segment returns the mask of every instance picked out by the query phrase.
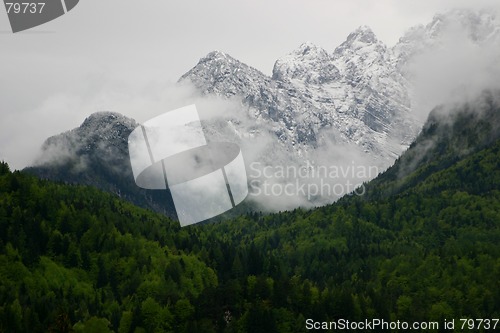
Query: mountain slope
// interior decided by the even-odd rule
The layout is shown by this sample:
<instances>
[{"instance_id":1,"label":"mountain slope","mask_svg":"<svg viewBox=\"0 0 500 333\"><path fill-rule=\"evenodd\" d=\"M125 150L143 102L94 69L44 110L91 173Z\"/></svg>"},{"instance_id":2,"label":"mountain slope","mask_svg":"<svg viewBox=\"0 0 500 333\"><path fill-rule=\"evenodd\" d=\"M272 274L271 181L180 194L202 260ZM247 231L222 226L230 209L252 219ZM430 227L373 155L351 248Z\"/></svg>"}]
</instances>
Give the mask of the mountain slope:
<instances>
[{"instance_id":1,"label":"mountain slope","mask_svg":"<svg viewBox=\"0 0 500 333\"><path fill-rule=\"evenodd\" d=\"M135 183L132 172L128 151L128 136L138 125L135 121L117 113L107 112L97 112L86 118L80 127L50 138L43 144L40 156L35 162L33 166L24 170L42 178L76 184L90 185L105 191L116 194L124 199L142 207L148 208L171 217L176 217L175 211L171 197L167 191L149 191L139 188Z\"/></svg>"},{"instance_id":2,"label":"mountain slope","mask_svg":"<svg viewBox=\"0 0 500 333\"><path fill-rule=\"evenodd\" d=\"M394 167L366 186L372 193L385 192L394 180L387 175L399 173L403 161L416 162L406 176L396 180L404 184L397 191L380 196L346 197L336 204L308 211L299 210L271 215L251 214L220 223L182 228L168 219L134 207L96 189L58 184L40 180L19 172L11 173L5 163L0 165L0 330L10 332L60 330L84 331L93 329L101 332L118 331L233 332L272 333L306 332L306 318L327 322L339 320L362 321L369 318L407 322L435 321L441 325L448 318L498 318L500 314L500 244L500 186L499 93L493 92L473 103L430 118L425 130ZM410 181L437 156L447 162L415 183ZM423 151L429 137L436 142L451 143Z\"/></svg>"}]
</instances>

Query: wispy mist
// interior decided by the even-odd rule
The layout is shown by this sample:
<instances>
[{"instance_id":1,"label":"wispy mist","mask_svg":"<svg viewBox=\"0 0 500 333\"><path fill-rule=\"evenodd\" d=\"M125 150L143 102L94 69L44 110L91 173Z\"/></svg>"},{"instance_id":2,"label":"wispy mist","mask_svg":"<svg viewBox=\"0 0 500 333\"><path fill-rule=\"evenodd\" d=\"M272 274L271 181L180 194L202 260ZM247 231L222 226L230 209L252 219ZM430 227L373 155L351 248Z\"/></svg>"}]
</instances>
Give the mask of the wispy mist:
<instances>
[{"instance_id":1,"label":"wispy mist","mask_svg":"<svg viewBox=\"0 0 500 333\"><path fill-rule=\"evenodd\" d=\"M443 25L440 29L438 38L422 52L416 55L408 65L412 78L415 101L412 112L423 122L431 110L437 106L447 104L460 104L474 100L485 90L500 88L500 83L498 79L500 72L500 22L494 14L485 11L477 13L472 12L455 15L464 16L471 15L469 25L437 19L437 23ZM483 20L480 25L479 20Z\"/></svg>"}]
</instances>

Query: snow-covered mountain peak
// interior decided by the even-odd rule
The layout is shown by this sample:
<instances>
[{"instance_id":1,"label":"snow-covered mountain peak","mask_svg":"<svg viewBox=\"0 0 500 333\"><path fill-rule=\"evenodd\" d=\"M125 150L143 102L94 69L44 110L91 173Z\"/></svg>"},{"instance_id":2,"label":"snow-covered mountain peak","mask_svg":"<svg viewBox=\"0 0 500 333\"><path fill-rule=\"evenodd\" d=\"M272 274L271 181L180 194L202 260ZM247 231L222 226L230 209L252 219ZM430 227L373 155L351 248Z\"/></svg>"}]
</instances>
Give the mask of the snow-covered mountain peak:
<instances>
[{"instance_id":1,"label":"snow-covered mountain peak","mask_svg":"<svg viewBox=\"0 0 500 333\"><path fill-rule=\"evenodd\" d=\"M81 172L94 157L107 160L110 167L116 167L122 170L124 163L127 163L127 149L128 136L138 125L135 120L114 112L96 112L87 117L79 127L51 137L44 142L40 156L36 158L34 165L61 165L70 161L67 172Z\"/></svg>"},{"instance_id":2,"label":"snow-covered mountain peak","mask_svg":"<svg viewBox=\"0 0 500 333\"><path fill-rule=\"evenodd\" d=\"M368 48L376 50L381 50L385 48L384 44L378 40L375 34L370 27L366 26L362 26L357 29L348 35L347 40L335 49L335 54L343 54L347 52L356 52Z\"/></svg>"},{"instance_id":3,"label":"snow-covered mountain peak","mask_svg":"<svg viewBox=\"0 0 500 333\"><path fill-rule=\"evenodd\" d=\"M259 90L259 85L271 79L256 69L245 64L239 61L227 54L219 51L214 51L199 60L198 64L180 78L178 82L189 81L204 94L208 94L213 93L227 97L241 94L250 90Z\"/></svg>"},{"instance_id":4,"label":"snow-covered mountain peak","mask_svg":"<svg viewBox=\"0 0 500 333\"><path fill-rule=\"evenodd\" d=\"M375 34L371 28L368 26L364 25L359 27L347 37L347 41L353 42L357 41L362 43L369 44L376 43L378 40Z\"/></svg>"},{"instance_id":5,"label":"snow-covered mountain peak","mask_svg":"<svg viewBox=\"0 0 500 333\"><path fill-rule=\"evenodd\" d=\"M218 50L214 50L209 53L204 57L200 59L199 64L206 63L212 63L216 62L221 63L229 63L238 62L238 61L229 55L223 52Z\"/></svg>"},{"instance_id":6,"label":"snow-covered mountain peak","mask_svg":"<svg viewBox=\"0 0 500 333\"><path fill-rule=\"evenodd\" d=\"M360 77L364 76L369 72L373 72L373 68L378 67L385 67L387 62L390 57L386 46L383 42L379 41L369 26L361 26L349 35L345 41L335 49L333 56L336 65L344 76L353 77ZM374 71L379 72L379 68Z\"/></svg>"},{"instance_id":7,"label":"snow-covered mountain peak","mask_svg":"<svg viewBox=\"0 0 500 333\"><path fill-rule=\"evenodd\" d=\"M333 59L326 50L310 42L305 42L298 48L287 55L276 61L273 70L273 79L281 81L287 81L296 79L309 84L324 84L335 80L339 78L339 71L333 63Z\"/></svg>"},{"instance_id":8,"label":"snow-covered mountain peak","mask_svg":"<svg viewBox=\"0 0 500 333\"><path fill-rule=\"evenodd\" d=\"M229 55L223 52L219 51L212 51L204 57L200 59L198 63L193 69L200 71L209 71L215 74L217 73L223 76L227 70L231 68L246 66L242 63Z\"/></svg>"},{"instance_id":9,"label":"snow-covered mountain peak","mask_svg":"<svg viewBox=\"0 0 500 333\"><path fill-rule=\"evenodd\" d=\"M293 55L305 57L323 57L328 55L328 52L322 48L309 41L307 41L299 46L297 49L290 53L290 55Z\"/></svg>"},{"instance_id":10,"label":"snow-covered mountain peak","mask_svg":"<svg viewBox=\"0 0 500 333\"><path fill-rule=\"evenodd\" d=\"M98 131L107 130L111 127L120 127L133 128L136 126L136 122L132 119L128 118L117 112L102 111L100 112L96 112L87 117L84 121L80 127L81 130L85 130L94 132Z\"/></svg>"}]
</instances>

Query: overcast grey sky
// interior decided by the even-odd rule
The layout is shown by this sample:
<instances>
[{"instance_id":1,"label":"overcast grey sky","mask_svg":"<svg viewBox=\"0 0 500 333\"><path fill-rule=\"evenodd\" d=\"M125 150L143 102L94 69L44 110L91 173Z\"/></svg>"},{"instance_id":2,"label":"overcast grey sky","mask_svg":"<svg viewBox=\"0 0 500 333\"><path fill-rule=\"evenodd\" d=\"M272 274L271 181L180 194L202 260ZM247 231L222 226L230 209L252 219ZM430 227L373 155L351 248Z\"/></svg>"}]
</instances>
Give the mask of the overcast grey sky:
<instances>
[{"instance_id":1,"label":"overcast grey sky","mask_svg":"<svg viewBox=\"0 0 500 333\"><path fill-rule=\"evenodd\" d=\"M500 0L254 0L185 0L181 1L159 0L140 1L132 0L81 0L79 5L63 17L24 33L11 34L5 10L0 9L0 159L9 162L15 169L28 165L45 138L77 126L91 113L102 110L116 111L143 121L153 112L160 112L163 91L198 62L200 58L214 49L223 51L269 75L275 60L299 46L302 42L310 41L331 51L344 40L349 33L361 25L369 25L381 40L391 47L410 26L428 23L434 14L456 7L500 8Z\"/></svg>"}]
</instances>

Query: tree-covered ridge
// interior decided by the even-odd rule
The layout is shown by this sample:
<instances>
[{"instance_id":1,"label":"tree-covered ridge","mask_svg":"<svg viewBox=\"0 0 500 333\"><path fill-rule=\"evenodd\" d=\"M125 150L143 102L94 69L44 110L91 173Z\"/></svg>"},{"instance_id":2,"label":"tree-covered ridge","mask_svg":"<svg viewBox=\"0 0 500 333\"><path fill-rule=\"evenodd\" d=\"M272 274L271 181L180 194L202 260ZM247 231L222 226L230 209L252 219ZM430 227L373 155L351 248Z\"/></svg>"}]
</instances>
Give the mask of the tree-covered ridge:
<instances>
[{"instance_id":1,"label":"tree-covered ridge","mask_svg":"<svg viewBox=\"0 0 500 333\"><path fill-rule=\"evenodd\" d=\"M353 197L341 203L309 212L295 212L265 217L259 222L245 224L245 232L231 235L228 239L237 240L240 247L251 247L253 242L258 249L265 249L267 258L277 258L281 264L284 260L289 265L281 265L283 275L300 277L313 281L316 286L341 293L347 290L348 302L337 308L316 308L308 314L316 318L346 317L350 318L378 316L417 320L500 315L500 246L498 242L500 236L500 141L495 146L477 153L445 170L432 175L418 185L396 196L368 202L361 198Z\"/></svg>"},{"instance_id":2,"label":"tree-covered ridge","mask_svg":"<svg viewBox=\"0 0 500 333\"><path fill-rule=\"evenodd\" d=\"M73 327L77 331L87 326L96 326L95 331L103 331L104 327L128 331L127 327L141 326L152 332L157 324L167 330L178 331L177 326L193 313L194 309L189 300L196 300L205 289L218 286L217 274L200 260L199 256L176 249L175 244L181 244L182 233L176 223L147 211L139 209L114 197L91 188L61 185L39 180L18 172L10 173L6 164L2 164L0 180L0 315L0 331L10 332L63 331L65 327Z\"/></svg>"},{"instance_id":3,"label":"tree-covered ridge","mask_svg":"<svg viewBox=\"0 0 500 333\"><path fill-rule=\"evenodd\" d=\"M421 133L406 152L398 159L394 165L368 185L368 198L378 198L382 196L393 195L414 186L429 176L439 171L447 168L469 155L492 145L496 140L500 139L500 92L485 91L478 99L458 106L441 106L432 111Z\"/></svg>"}]
</instances>

